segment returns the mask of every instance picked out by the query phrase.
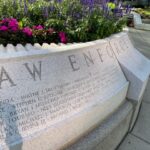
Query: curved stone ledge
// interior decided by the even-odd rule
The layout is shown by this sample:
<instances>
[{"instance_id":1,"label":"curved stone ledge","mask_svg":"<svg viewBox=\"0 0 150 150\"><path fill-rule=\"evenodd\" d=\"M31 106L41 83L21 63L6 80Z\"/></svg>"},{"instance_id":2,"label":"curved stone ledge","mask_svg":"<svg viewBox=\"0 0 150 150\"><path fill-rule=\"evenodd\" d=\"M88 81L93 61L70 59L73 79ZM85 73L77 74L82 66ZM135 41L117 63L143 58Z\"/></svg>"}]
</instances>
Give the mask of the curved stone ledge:
<instances>
[{"instance_id":1,"label":"curved stone ledge","mask_svg":"<svg viewBox=\"0 0 150 150\"><path fill-rule=\"evenodd\" d=\"M113 114L124 102L127 97L134 105L134 112L131 127L133 126L141 103L141 99L145 89L150 72L150 61L142 55L134 48L127 35L127 33L119 33L103 40L98 40L85 43L61 44L57 45L53 44L50 45L45 43L42 46L37 43L33 45L27 43L24 47L21 45L13 46L9 43L6 47L0 46L0 66L1 70L0 79L0 87L1 93L0 102L0 128L2 129L0 133L0 148L5 150L10 149L21 150L38 149L36 150L62 149L73 143L89 132ZM121 127L126 129L120 136L122 139L126 132L128 127ZM130 83L128 88L128 82Z\"/></svg>"},{"instance_id":2,"label":"curved stone ledge","mask_svg":"<svg viewBox=\"0 0 150 150\"><path fill-rule=\"evenodd\" d=\"M73 48L68 45L71 49L64 50L61 48L56 52L49 53L49 48L40 50L40 45L36 44L34 46L27 44L24 49L19 44L15 48L11 45L7 45L6 50L6 57L0 60L1 75L0 79L1 101L1 129L2 129L0 145L2 149L13 149L17 146L24 150L35 149L42 149L46 150L51 149L60 149L69 143L79 138L113 113L125 100L128 87L128 82L125 78L117 61L112 51L110 51L110 44L106 41L102 41L98 42L89 42L81 47L76 46ZM19 47L23 50L22 51L18 51ZM49 45L43 44L46 48ZM35 49L39 47L38 51Z\"/></svg>"},{"instance_id":3,"label":"curved stone ledge","mask_svg":"<svg viewBox=\"0 0 150 150\"><path fill-rule=\"evenodd\" d=\"M147 85L150 73L150 60L143 56L139 51L134 48L127 34L123 33L113 36L110 42L118 60L125 75L127 79L130 83L129 90L128 88L127 98L132 101L135 107L135 110L132 121L131 125L131 129L132 129L138 114L142 99L143 95Z\"/></svg>"},{"instance_id":4,"label":"curved stone ledge","mask_svg":"<svg viewBox=\"0 0 150 150\"><path fill-rule=\"evenodd\" d=\"M113 115L108 118L99 126L88 134L83 137L77 142L71 146L66 149L67 150L107 150L115 150L118 145L124 137L128 131L130 125L130 121L132 116L133 111L133 107L131 103L129 102L125 102Z\"/></svg>"},{"instance_id":5,"label":"curved stone ledge","mask_svg":"<svg viewBox=\"0 0 150 150\"><path fill-rule=\"evenodd\" d=\"M75 50L86 47L91 46L95 46L97 44L103 44L108 42L105 40L97 40L95 41L83 43L77 43L59 44L52 43L50 44L44 43L41 45L38 43L33 44L35 45L27 44L24 46L20 44L18 44L15 46L11 44L7 44L7 46L5 47L2 45L0 45L0 59L7 59L13 58L30 56L46 54L52 53L63 52L61 51Z\"/></svg>"}]
</instances>

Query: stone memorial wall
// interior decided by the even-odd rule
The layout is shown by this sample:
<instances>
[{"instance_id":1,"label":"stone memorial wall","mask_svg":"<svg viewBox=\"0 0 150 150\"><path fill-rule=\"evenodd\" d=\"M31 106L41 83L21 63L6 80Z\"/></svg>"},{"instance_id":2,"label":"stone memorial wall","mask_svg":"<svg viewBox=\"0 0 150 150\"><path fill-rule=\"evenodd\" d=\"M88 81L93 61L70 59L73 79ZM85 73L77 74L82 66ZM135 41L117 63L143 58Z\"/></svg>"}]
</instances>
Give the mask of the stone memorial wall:
<instances>
[{"instance_id":1,"label":"stone memorial wall","mask_svg":"<svg viewBox=\"0 0 150 150\"><path fill-rule=\"evenodd\" d=\"M124 72L126 77L131 83L130 87L129 88L127 97L130 99L136 100L140 100L142 96L149 78L150 72L150 61L135 49L132 44L127 34L126 33L123 33L116 35L110 39L110 43L115 54Z\"/></svg>"},{"instance_id":2,"label":"stone memorial wall","mask_svg":"<svg viewBox=\"0 0 150 150\"><path fill-rule=\"evenodd\" d=\"M134 48L127 34L128 33L122 33L117 35L116 35L110 39L110 43L115 54L127 79L130 83L129 90L128 88L127 98L131 100L135 106L135 108L132 121L131 124L131 130L133 127L138 114L141 104L143 95L147 85L150 73L150 61Z\"/></svg>"},{"instance_id":3,"label":"stone memorial wall","mask_svg":"<svg viewBox=\"0 0 150 150\"><path fill-rule=\"evenodd\" d=\"M59 52L51 53L47 49L42 51L29 44L24 47L18 45L15 47L9 45L5 48L1 45L0 60L0 138L0 149L4 149L4 150L12 148L16 150L43 149L43 150L50 149L59 149L71 142L79 138L110 115L124 102L128 87L128 83L123 74L112 50L108 42L102 42L93 46L92 46Z\"/></svg>"},{"instance_id":4,"label":"stone memorial wall","mask_svg":"<svg viewBox=\"0 0 150 150\"><path fill-rule=\"evenodd\" d=\"M16 47L9 44L5 47L0 44L0 129L0 150L35 150L64 149L101 124L105 120L113 116L113 112L118 113L118 108L123 108L126 96L131 101L134 106L134 111L131 122L131 128L133 126L138 113L144 91L147 84L150 73L150 61L135 49L126 33L119 33L105 40L98 40L86 43L60 44L59 45L53 44L50 45L45 43L42 46L37 43L33 45L29 44L23 46L19 44ZM121 125L121 128L127 130L119 133L119 137L123 138L128 129ZM126 114L132 114L132 110L128 110ZM131 118L124 115L123 118ZM128 81L130 82L129 87L128 86ZM129 121L125 124L129 124L130 120ZM110 123L113 127L113 122ZM114 126L117 126L116 121Z\"/></svg>"}]
</instances>

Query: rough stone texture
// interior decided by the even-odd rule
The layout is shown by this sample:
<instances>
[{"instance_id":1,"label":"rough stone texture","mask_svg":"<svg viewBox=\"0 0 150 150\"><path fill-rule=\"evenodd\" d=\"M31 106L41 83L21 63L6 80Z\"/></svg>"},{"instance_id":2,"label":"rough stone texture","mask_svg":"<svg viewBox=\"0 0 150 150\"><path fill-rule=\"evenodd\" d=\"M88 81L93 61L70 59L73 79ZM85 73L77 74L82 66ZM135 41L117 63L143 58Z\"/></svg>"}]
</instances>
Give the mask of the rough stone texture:
<instances>
[{"instance_id":1,"label":"rough stone texture","mask_svg":"<svg viewBox=\"0 0 150 150\"><path fill-rule=\"evenodd\" d=\"M138 29L142 30L146 30L150 31L150 24L142 23L143 24L139 24L135 25L135 28Z\"/></svg>"},{"instance_id":2,"label":"rough stone texture","mask_svg":"<svg viewBox=\"0 0 150 150\"><path fill-rule=\"evenodd\" d=\"M150 150L150 146L147 142L143 141L136 137L131 134L129 134L126 138L121 145L118 150Z\"/></svg>"},{"instance_id":3,"label":"rough stone texture","mask_svg":"<svg viewBox=\"0 0 150 150\"><path fill-rule=\"evenodd\" d=\"M135 110L134 114L137 114L137 115L134 115L132 121L131 126L131 130L134 126L134 124L137 118L138 112L139 114L139 110L141 105L142 100L144 102L150 103L150 79L149 77L148 83L144 92L144 94L141 98L140 103L139 103L136 105L134 106L136 106L134 112Z\"/></svg>"},{"instance_id":4,"label":"rough stone texture","mask_svg":"<svg viewBox=\"0 0 150 150\"><path fill-rule=\"evenodd\" d=\"M110 43L114 52L115 52L117 58L121 66L126 77L130 82L130 86L129 88L127 97L130 99L132 99L138 101L142 96L144 92L146 85L148 81L148 78L150 74L150 60L145 57L139 52L134 48L131 42L126 33L122 33L112 37L112 40L111 38Z\"/></svg>"},{"instance_id":5,"label":"rough stone texture","mask_svg":"<svg viewBox=\"0 0 150 150\"><path fill-rule=\"evenodd\" d=\"M149 150L150 148L150 128L149 118L150 112L149 114L150 106L150 94L149 96L150 90L150 79L146 88L143 99L142 103L144 104L141 108L139 114L139 116L135 125L135 128L137 129L133 129L127 137L122 143L120 146L119 150ZM135 45L136 48L140 48L139 49L146 57L150 58L150 48L149 50L150 44L150 30L149 32L140 30L136 30L130 27L129 32L130 37ZM143 135L142 133L143 131Z\"/></svg>"},{"instance_id":6,"label":"rough stone texture","mask_svg":"<svg viewBox=\"0 0 150 150\"><path fill-rule=\"evenodd\" d=\"M150 144L150 129L149 131L150 125L150 108L149 110L150 106L150 103L146 103L144 102L143 101L142 106L137 122L133 130L133 134L139 137L140 137L145 140L149 142Z\"/></svg>"},{"instance_id":7,"label":"rough stone texture","mask_svg":"<svg viewBox=\"0 0 150 150\"><path fill-rule=\"evenodd\" d=\"M87 150L114 150L128 130L133 108L130 102L127 102L120 107L120 105L124 102L128 86L128 84L118 64L111 48L107 41L101 40L91 42L69 45L49 45L45 43L42 46L38 44L34 44L34 46L27 44L24 48L19 44L15 47L9 45L5 48L0 45L1 77L1 91L6 87L7 91L2 91L2 96L0 102L3 101L2 105L0 105L0 111L4 111L3 116L0 116L0 125L1 129L0 134L1 141L0 149L19 150L30 150L35 149L37 150L62 149L75 142L78 141L77 143L68 149ZM123 34L118 34L115 38L118 40L120 47L115 47L116 52L121 56L125 63L120 63L126 76L130 78L131 86L129 87L133 89L130 95L135 94L132 98L136 112L133 117L133 124L140 106L142 96L146 86L150 70L149 61L134 49L127 36ZM32 104L27 108L34 105L37 109L30 107L35 111L32 120L29 116L33 114L30 110L26 120L30 120L30 124L24 128L25 132L24 134L21 130L22 127L27 123L23 121L21 126L17 126L21 120L16 117L26 112L25 103L22 109L15 104L15 103L23 101L24 103L27 99L37 100L41 102L36 105ZM60 96L60 101L52 106L48 99L52 96L51 92L47 95L48 91L55 91L55 94ZM44 97L27 96L27 94L32 95L29 92L41 91L42 89ZM70 101L64 105L63 93L69 93L71 94ZM40 75L39 68L40 70L40 62L47 66L42 69L42 74ZM8 74L14 82L14 85L8 77ZM79 83L79 86L72 84L75 82ZM67 112L63 111L59 113L58 112L63 109L68 111ZM11 131L15 136L10 137ZM25 66L26 73L21 66ZM119 110L112 115L112 113L119 108ZM52 110L56 111L55 116L51 110ZM72 95L71 93L80 94L78 95ZM40 76L42 76L42 82L41 84ZM94 92L92 95L91 92L94 88ZM2 126L4 121L6 126ZM74 90L70 93L69 91L73 89ZM19 95L19 93L23 93L23 95ZM124 40L128 43L123 43ZM75 97L80 98L75 100ZM68 59L70 55L71 60ZM6 77L8 80L4 81ZM58 100L56 97L54 101ZM64 84L68 82L70 84ZM37 108L44 107L41 109ZM56 107L61 105L61 107Z\"/></svg>"},{"instance_id":8,"label":"rough stone texture","mask_svg":"<svg viewBox=\"0 0 150 150\"><path fill-rule=\"evenodd\" d=\"M143 98L143 101L149 103L150 103L150 90L149 92L150 88L150 77L148 83L148 84L145 91Z\"/></svg>"},{"instance_id":9,"label":"rough stone texture","mask_svg":"<svg viewBox=\"0 0 150 150\"><path fill-rule=\"evenodd\" d=\"M132 128L134 124L138 114L142 99L145 89L147 85L150 73L150 60L145 57L139 52L134 48L127 34L126 33L122 33L111 37L113 38L110 41L110 43L115 54L127 79L128 81L129 79L130 84L127 95L127 98L135 105L134 107L135 109L133 117L133 120L131 124L131 128Z\"/></svg>"},{"instance_id":10,"label":"rough stone texture","mask_svg":"<svg viewBox=\"0 0 150 150\"><path fill-rule=\"evenodd\" d=\"M2 112L0 118L0 149L30 150L34 149L39 150L59 149L79 138L97 125L110 115L124 102L128 87L128 83L125 78L121 70L119 65L114 56L107 41L102 42L95 42L83 48L59 52L51 53L46 49L41 52L40 45L36 44L37 47L27 44L24 51L20 44L14 48L11 44L6 48L6 52L0 51L0 70L1 68L0 81L1 94L0 101L0 111ZM14 51L10 51L11 47ZM9 50L9 55L6 54ZM42 45L46 47L48 45Z\"/></svg>"},{"instance_id":11,"label":"rough stone texture","mask_svg":"<svg viewBox=\"0 0 150 150\"><path fill-rule=\"evenodd\" d=\"M132 119L130 126L130 131L133 129L137 119L140 109L142 101L142 99L137 103L135 105L134 101L130 100L128 101L131 101L134 107L133 106L134 109Z\"/></svg>"},{"instance_id":12,"label":"rough stone texture","mask_svg":"<svg viewBox=\"0 0 150 150\"><path fill-rule=\"evenodd\" d=\"M106 120L98 127L87 135L85 136L81 139L75 144L68 148L67 150L106 150L114 150L118 145L127 132L129 127L130 120L132 115L132 104L129 102L127 102L121 106L115 113Z\"/></svg>"}]
</instances>

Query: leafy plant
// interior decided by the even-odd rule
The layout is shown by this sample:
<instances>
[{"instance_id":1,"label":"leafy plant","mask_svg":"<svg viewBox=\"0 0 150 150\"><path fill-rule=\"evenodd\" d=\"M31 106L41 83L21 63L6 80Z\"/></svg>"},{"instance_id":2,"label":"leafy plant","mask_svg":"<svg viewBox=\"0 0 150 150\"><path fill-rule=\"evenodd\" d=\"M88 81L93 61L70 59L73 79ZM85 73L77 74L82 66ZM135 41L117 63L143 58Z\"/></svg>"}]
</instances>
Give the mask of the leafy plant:
<instances>
[{"instance_id":1,"label":"leafy plant","mask_svg":"<svg viewBox=\"0 0 150 150\"><path fill-rule=\"evenodd\" d=\"M71 42L77 42L81 41L84 42L98 39L106 37L116 32L120 32L126 23L125 19L121 17L123 16L121 9L117 6L112 10L108 7L107 3L100 4L98 0L38 0L0 0L0 43L3 44L11 43L14 44L20 43L24 44L30 42L28 43L33 43L37 42L41 44L45 42L49 43L54 42L64 42L62 43ZM17 27L15 31L9 26L9 22L15 18L16 20L16 27ZM43 27L39 29L33 28L36 26L37 27ZM6 25L2 22L7 20Z\"/></svg>"}]
</instances>

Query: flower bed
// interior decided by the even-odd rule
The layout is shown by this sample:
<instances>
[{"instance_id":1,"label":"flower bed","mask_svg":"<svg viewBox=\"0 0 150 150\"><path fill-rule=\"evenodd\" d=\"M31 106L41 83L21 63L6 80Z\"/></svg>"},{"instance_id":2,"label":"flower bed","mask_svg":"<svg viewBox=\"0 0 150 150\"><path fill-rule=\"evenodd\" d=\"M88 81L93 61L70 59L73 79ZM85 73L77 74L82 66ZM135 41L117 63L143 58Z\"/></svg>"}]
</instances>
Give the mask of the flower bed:
<instances>
[{"instance_id":1,"label":"flower bed","mask_svg":"<svg viewBox=\"0 0 150 150\"><path fill-rule=\"evenodd\" d=\"M3 19L0 24L0 42L5 45L8 43L16 44L19 43L23 44L30 43L36 43L36 42L40 43L47 42L47 43L56 42L56 43L59 41L63 43L65 43L67 42L66 35L64 32L57 32L53 29L52 28L46 29L41 25L34 26L30 27L29 26L23 27L22 27L21 23L16 20L17 19L11 18L6 18L8 19Z\"/></svg>"},{"instance_id":2,"label":"flower bed","mask_svg":"<svg viewBox=\"0 0 150 150\"><path fill-rule=\"evenodd\" d=\"M61 43L74 42L83 42L90 41L107 37L114 33L120 32L126 23L126 19L123 17L123 13L120 8L120 6L115 5L115 8L111 9L107 3L101 3L97 0L96 1L92 0L50 0L52 1L44 0L24 0L26 1L18 0L8 0L6 1L0 0L0 14L1 12L0 21L0 44L6 45L10 43L15 45L19 43L23 44L30 43L58 43L63 42Z\"/></svg>"},{"instance_id":3,"label":"flower bed","mask_svg":"<svg viewBox=\"0 0 150 150\"><path fill-rule=\"evenodd\" d=\"M150 19L150 9L146 9L139 8L135 9L135 12L139 13L143 19Z\"/></svg>"}]
</instances>

